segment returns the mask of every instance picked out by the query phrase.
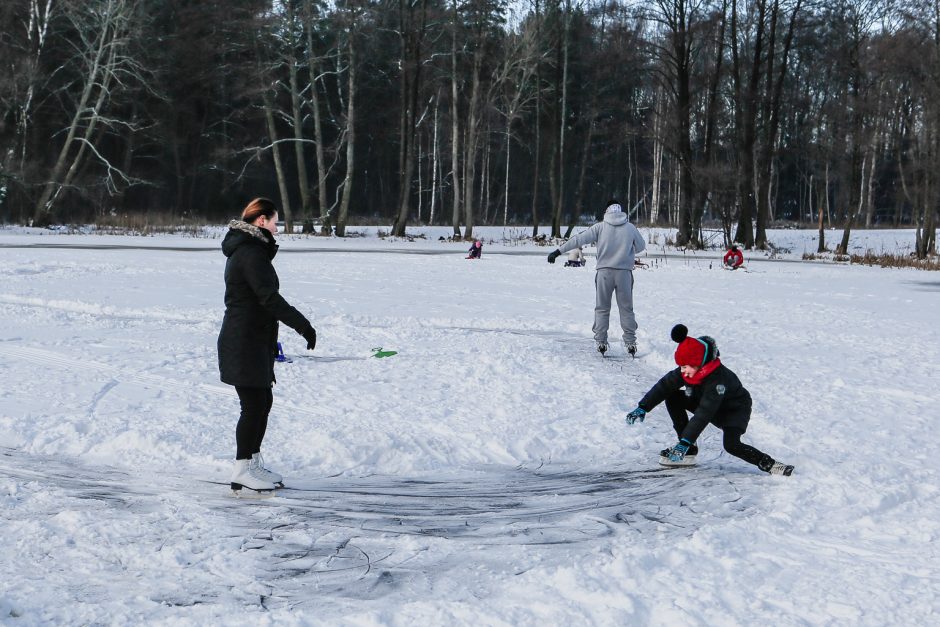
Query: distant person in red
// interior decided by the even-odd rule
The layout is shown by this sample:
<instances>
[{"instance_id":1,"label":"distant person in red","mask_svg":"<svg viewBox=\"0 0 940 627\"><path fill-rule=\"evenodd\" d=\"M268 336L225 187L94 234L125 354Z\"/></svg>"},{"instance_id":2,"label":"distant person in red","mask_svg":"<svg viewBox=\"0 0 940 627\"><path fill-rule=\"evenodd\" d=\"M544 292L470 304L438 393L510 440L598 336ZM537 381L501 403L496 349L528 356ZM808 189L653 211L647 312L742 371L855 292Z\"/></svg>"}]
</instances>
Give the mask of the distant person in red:
<instances>
[{"instance_id":1,"label":"distant person in red","mask_svg":"<svg viewBox=\"0 0 940 627\"><path fill-rule=\"evenodd\" d=\"M724 265L729 269L734 270L740 267L743 263L744 259L743 254L739 248L735 245L732 245L723 258Z\"/></svg>"},{"instance_id":2,"label":"distant person in red","mask_svg":"<svg viewBox=\"0 0 940 627\"><path fill-rule=\"evenodd\" d=\"M476 240L471 246L468 253L467 259L480 259L482 256L482 241Z\"/></svg>"}]
</instances>

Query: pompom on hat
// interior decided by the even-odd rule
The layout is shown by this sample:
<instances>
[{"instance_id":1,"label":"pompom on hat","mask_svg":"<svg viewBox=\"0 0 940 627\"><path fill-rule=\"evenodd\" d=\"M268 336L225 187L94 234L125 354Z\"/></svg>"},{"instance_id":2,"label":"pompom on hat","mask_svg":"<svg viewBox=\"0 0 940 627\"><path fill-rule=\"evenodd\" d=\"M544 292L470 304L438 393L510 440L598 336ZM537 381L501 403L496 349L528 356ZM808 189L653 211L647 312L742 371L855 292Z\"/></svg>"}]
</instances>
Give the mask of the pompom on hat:
<instances>
[{"instance_id":1,"label":"pompom on hat","mask_svg":"<svg viewBox=\"0 0 940 627\"><path fill-rule=\"evenodd\" d=\"M678 366L692 366L698 368L704 365L708 357L708 345L703 341L697 338L688 337L688 330L686 326L682 324L677 324L671 331L671 339L679 344L675 352L675 361Z\"/></svg>"}]
</instances>

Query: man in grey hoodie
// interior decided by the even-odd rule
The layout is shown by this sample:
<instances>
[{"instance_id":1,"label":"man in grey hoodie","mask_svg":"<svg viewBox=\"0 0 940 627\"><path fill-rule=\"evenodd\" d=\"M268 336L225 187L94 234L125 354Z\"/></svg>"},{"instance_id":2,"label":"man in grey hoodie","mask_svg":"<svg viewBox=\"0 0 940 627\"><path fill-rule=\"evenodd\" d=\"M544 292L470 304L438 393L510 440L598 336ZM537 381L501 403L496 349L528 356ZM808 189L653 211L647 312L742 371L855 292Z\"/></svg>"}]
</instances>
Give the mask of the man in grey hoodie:
<instances>
[{"instance_id":1,"label":"man in grey hoodie","mask_svg":"<svg viewBox=\"0 0 940 627\"><path fill-rule=\"evenodd\" d=\"M636 334L637 324L633 308L633 270L635 262L635 254L645 250L647 244L638 230L630 221L617 200L610 200L602 221L573 237L548 256L549 263L554 263L558 256L575 248L594 243L597 245L596 300L593 330L598 352L605 354L608 349L608 330L612 296L615 291L623 334L622 339L629 354L636 355Z\"/></svg>"}]
</instances>

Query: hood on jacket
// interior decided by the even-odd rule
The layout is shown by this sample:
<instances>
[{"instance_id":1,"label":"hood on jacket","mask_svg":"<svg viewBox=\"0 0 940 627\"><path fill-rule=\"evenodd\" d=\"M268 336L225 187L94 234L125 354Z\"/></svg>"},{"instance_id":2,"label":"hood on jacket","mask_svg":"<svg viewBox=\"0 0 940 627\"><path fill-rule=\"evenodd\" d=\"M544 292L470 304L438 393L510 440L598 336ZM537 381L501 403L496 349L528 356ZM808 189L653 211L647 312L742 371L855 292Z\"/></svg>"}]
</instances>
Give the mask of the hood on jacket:
<instances>
[{"instance_id":1,"label":"hood on jacket","mask_svg":"<svg viewBox=\"0 0 940 627\"><path fill-rule=\"evenodd\" d=\"M222 252L227 257L231 257L240 246L248 244L259 244L268 249L270 258L274 257L278 248L272 234L266 230L241 220L232 220L229 224L229 230L222 242Z\"/></svg>"},{"instance_id":2,"label":"hood on jacket","mask_svg":"<svg viewBox=\"0 0 940 627\"><path fill-rule=\"evenodd\" d=\"M619 226L627 223L628 219L626 213L621 211L616 211L618 212L605 213L603 220L604 222L613 226Z\"/></svg>"}]
</instances>

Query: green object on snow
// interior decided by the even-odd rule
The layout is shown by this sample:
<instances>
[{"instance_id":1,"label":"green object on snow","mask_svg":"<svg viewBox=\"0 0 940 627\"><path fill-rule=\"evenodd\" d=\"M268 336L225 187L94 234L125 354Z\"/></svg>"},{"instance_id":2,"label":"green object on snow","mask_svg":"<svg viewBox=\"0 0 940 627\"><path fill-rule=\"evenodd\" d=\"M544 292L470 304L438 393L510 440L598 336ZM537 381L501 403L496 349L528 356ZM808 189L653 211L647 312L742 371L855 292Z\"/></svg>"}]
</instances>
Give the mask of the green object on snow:
<instances>
[{"instance_id":1,"label":"green object on snow","mask_svg":"<svg viewBox=\"0 0 940 627\"><path fill-rule=\"evenodd\" d=\"M383 358L392 356L397 354L397 351L390 350L386 351L381 347L371 349L373 350L373 357L379 358Z\"/></svg>"}]
</instances>

